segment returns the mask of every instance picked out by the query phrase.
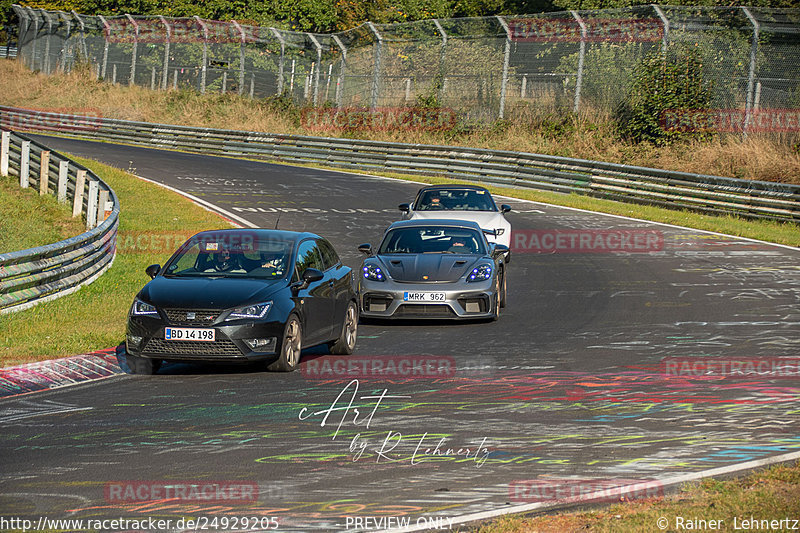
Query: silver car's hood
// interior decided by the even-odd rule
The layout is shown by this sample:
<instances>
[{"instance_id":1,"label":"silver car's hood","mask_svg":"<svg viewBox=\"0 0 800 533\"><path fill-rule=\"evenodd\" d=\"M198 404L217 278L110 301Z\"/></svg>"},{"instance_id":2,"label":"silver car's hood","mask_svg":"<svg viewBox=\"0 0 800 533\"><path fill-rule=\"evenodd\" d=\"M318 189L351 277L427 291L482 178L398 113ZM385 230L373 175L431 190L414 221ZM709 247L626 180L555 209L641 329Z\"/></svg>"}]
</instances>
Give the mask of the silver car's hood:
<instances>
[{"instance_id":1,"label":"silver car's hood","mask_svg":"<svg viewBox=\"0 0 800 533\"><path fill-rule=\"evenodd\" d=\"M443 253L431 253L427 254L402 254L380 255L379 259L392 279L401 282L454 282L465 276L467 272L480 260L481 256Z\"/></svg>"}]
</instances>

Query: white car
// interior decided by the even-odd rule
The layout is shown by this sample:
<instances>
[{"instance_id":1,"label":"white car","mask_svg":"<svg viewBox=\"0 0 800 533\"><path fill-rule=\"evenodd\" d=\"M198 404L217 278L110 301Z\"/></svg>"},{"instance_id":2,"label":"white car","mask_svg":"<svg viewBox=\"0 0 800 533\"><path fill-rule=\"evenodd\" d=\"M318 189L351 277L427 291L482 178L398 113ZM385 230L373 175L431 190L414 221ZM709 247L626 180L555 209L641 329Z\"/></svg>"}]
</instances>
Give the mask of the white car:
<instances>
[{"instance_id":1,"label":"white car","mask_svg":"<svg viewBox=\"0 0 800 533\"><path fill-rule=\"evenodd\" d=\"M413 204L399 204L403 219L411 220L434 219L449 219L475 221L485 232L488 241L504 245L510 248L511 242L511 224L503 215L511 210L511 206L503 205L498 208L488 190L479 186L453 184L428 186L419 190Z\"/></svg>"}]
</instances>

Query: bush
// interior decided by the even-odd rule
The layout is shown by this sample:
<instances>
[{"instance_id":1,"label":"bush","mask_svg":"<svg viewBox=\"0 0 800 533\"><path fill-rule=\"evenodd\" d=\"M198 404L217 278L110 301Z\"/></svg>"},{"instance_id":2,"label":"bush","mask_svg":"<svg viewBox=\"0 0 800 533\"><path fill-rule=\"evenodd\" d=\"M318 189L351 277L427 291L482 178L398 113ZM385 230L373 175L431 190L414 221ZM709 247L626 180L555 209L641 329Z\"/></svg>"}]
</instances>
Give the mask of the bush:
<instances>
[{"instance_id":1,"label":"bush","mask_svg":"<svg viewBox=\"0 0 800 533\"><path fill-rule=\"evenodd\" d=\"M699 51L693 48L679 48L666 54L660 51L646 56L636 68L633 82L624 101L615 109L615 118L618 130L624 138L637 142L648 142L659 145L690 138L708 137L708 133L701 131L681 131L664 127L663 118L668 110L708 110L712 104L712 84L704 80L703 65Z\"/></svg>"}]
</instances>

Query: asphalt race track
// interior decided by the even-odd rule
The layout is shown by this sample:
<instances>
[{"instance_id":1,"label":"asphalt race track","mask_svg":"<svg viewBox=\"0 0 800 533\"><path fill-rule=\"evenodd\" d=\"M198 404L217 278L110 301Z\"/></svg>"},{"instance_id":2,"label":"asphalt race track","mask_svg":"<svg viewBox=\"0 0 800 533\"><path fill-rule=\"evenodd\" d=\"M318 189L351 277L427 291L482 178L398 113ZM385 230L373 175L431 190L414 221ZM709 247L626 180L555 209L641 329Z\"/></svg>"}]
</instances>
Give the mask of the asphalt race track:
<instances>
[{"instance_id":1,"label":"asphalt race track","mask_svg":"<svg viewBox=\"0 0 800 533\"><path fill-rule=\"evenodd\" d=\"M509 303L498 323L362 323L355 357L368 371L376 360L387 370L403 361L436 363L411 379L360 374L356 382L317 349L305 355L301 370L288 375L253 368L170 365L153 377L131 375L0 401L0 516L90 518L277 517L261 529L285 531L379 529L404 523L444 527L457 516L539 502L547 504L584 489L644 482L653 494L669 478L800 450L800 250L509 199L515 249L508 276ZM100 160L184 191L263 227L314 231L329 238L349 267L360 265L359 243L377 243L384 227L400 217L396 204L412 200L418 184L319 170L46 137L39 138L53 149ZM611 252L607 250L537 253L533 241L557 230L605 238L609 231L630 230L653 238L649 252ZM258 489L248 500L130 497L141 484L234 482ZM771 373L698 371L686 362L718 362L717 368L744 369L758 360L770 362ZM163 265L168 253L152 258Z\"/></svg>"}]
</instances>

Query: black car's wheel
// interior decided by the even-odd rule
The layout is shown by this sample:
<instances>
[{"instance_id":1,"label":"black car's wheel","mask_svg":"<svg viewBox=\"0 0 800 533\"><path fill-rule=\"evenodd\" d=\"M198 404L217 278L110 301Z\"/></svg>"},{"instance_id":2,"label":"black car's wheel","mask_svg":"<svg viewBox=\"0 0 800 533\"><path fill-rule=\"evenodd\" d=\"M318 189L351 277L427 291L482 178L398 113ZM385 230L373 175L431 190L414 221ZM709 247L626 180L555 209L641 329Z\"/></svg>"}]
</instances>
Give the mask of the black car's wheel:
<instances>
[{"instance_id":1,"label":"black car's wheel","mask_svg":"<svg viewBox=\"0 0 800 533\"><path fill-rule=\"evenodd\" d=\"M341 330L339 338L329 345L330 353L337 355L349 355L353 353L356 344L358 321L358 309L355 303L351 301L348 304Z\"/></svg>"},{"instance_id":2,"label":"black car's wheel","mask_svg":"<svg viewBox=\"0 0 800 533\"><path fill-rule=\"evenodd\" d=\"M299 363L302 347L302 330L299 318L295 315L291 315L286 322L281 342L281 347L279 356L277 360L268 366L268 370L275 371L289 372L294 371Z\"/></svg>"},{"instance_id":3,"label":"black car's wheel","mask_svg":"<svg viewBox=\"0 0 800 533\"><path fill-rule=\"evenodd\" d=\"M502 281L501 284L500 307L505 308L507 304L507 285L505 269L503 269L499 272L501 272Z\"/></svg>"},{"instance_id":4,"label":"black car's wheel","mask_svg":"<svg viewBox=\"0 0 800 533\"><path fill-rule=\"evenodd\" d=\"M126 354L126 360L129 367L134 374L151 375L157 373L161 366L162 360L152 359Z\"/></svg>"}]
</instances>

